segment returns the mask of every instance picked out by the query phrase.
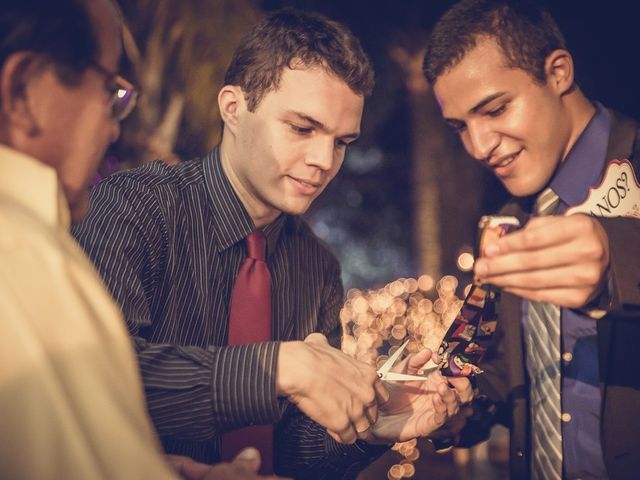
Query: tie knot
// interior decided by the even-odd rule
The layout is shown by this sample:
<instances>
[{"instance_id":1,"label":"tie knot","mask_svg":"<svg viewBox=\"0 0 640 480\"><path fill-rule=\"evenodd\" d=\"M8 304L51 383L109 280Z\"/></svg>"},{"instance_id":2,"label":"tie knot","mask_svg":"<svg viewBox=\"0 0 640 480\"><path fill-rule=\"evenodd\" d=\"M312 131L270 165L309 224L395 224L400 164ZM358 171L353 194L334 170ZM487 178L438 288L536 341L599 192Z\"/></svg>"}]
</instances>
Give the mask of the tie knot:
<instances>
[{"instance_id":1,"label":"tie knot","mask_svg":"<svg viewBox=\"0 0 640 480\"><path fill-rule=\"evenodd\" d=\"M249 234L246 238L247 252L248 257L258 260L265 261L266 238L264 234L261 230L255 230Z\"/></svg>"},{"instance_id":2,"label":"tie knot","mask_svg":"<svg viewBox=\"0 0 640 480\"><path fill-rule=\"evenodd\" d=\"M538 197L535 202L535 213L540 216L550 215L554 213L559 203L560 199L556 193L550 188L546 188Z\"/></svg>"}]
</instances>

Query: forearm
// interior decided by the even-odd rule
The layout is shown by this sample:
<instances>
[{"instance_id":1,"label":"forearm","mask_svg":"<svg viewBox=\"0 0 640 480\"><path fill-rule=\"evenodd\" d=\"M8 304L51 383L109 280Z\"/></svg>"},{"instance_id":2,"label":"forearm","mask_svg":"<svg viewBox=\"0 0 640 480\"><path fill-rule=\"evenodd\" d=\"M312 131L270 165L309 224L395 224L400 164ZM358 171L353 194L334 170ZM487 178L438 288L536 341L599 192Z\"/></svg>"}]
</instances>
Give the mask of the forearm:
<instances>
[{"instance_id":1,"label":"forearm","mask_svg":"<svg viewBox=\"0 0 640 480\"><path fill-rule=\"evenodd\" d=\"M225 431L252 424L267 424L275 422L280 418L280 407L275 390L275 376L278 347L277 342L229 347L210 347L206 349L162 344L150 344L137 336L135 342L146 394L149 412L160 435L183 439L197 439L208 438Z\"/></svg>"}]
</instances>

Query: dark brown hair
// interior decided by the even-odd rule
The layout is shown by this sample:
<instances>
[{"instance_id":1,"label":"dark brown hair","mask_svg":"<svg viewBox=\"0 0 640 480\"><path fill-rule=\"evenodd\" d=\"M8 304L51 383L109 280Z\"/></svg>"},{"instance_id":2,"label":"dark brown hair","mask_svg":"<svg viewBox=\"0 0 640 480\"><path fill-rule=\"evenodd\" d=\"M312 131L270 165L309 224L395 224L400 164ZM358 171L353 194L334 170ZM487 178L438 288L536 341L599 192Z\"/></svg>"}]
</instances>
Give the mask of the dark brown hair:
<instances>
[{"instance_id":1,"label":"dark brown hair","mask_svg":"<svg viewBox=\"0 0 640 480\"><path fill-rule=\"evenodd\" d=\"M371 94L374 82L374 76L372 66L359 41L345 26L320 14L300 11L292 9L285 9L273 13L247 33L234 53L225 75L225 84L241 86L246 97L249 111L254 111L264 96L270 91L277 89L284 68L294 68L298 62L307 67L320 66L344 81L355 93L367 96Z\"/></svg>"},{"instance_id":2,"label":"dark brown hair","mask_svg":"<svg viewBox=\"0 0 640 480\"><path fill-rule=\"evenodd\" d=\"M544 69L546 59L550 53L557 49L566 49L566 41L555 21L548 12L534 2L526 0L462 0L447 11L436 24L431 32L424 61L423 70L428 81L433 84L438 77L456 65L476 44L480 38L493 38L501 49L508 67L522 69L539 83L546 83L546 77Z\"/></svg>"},{"instance_id":3,"label":"dark brown hair","mask_svg":"<svg viewBox=\"0 0 640 480\"><path fill-rule=\"evenodd\" d=\"M99 54L99 47L93 25L88 13L86 0L4 0L0 6L0 69L9 56L18 51L30 51L41 55L55 66L60 79L71 85Z\"/></svg>"}]
</instances>

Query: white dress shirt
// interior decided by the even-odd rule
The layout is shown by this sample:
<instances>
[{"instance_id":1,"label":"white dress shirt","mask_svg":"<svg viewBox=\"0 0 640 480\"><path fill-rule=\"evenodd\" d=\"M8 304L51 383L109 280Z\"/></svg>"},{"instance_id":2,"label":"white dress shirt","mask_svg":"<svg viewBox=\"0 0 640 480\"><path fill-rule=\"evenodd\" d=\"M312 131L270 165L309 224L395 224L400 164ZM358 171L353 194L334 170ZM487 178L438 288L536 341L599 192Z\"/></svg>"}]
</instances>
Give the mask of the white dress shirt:
<instances>
[{"instance_id":1,"label":"white dress shirt","mask_svg":"<svg viewBox=\"0 0 640 480\"><path fill-rule=\"evenodd\" d=\"M133 351L120 312L90 262L69 234L69 210L54 169L16 151L0 145L0 477L10 479L155 479L176 478L166 463L146 412L142 387Z\"/></svg>"}]
</instances>

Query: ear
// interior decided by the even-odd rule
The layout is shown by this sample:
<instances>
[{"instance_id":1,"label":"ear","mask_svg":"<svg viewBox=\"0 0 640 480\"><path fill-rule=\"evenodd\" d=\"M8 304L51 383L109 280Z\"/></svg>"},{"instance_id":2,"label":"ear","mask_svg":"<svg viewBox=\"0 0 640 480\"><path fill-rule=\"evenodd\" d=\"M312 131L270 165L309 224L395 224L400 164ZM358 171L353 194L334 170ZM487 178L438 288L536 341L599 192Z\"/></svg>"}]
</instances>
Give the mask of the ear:
<instances>
[{"instance_id":1,"label":"ear","mask_svg":"<svg viewBox=\"0 0 640 480\"><path fill-rule=\"evenodd\" d=\"M38 126L31 104L29 82L42 71L42 59L37 55L31 52L18 52L9 56L0 69L0 111L11 127L19 129L30 136L37 132Z\"/></svg>"},{"instance_id":2,"label":"ear","mask_svg":"<svg viewBox=\"0 0 640 480\"><path fill-rule=\"evenodd\" d=\"M545 60L545 72L547 80L547 84L556 90L559 95L563 95L571 90L574 85L574 68L572 56L568 51L561 49L557 49L550 53Z\"/></svg>"},{"instance_id":3,"label":"ear","mask_svg":"<svg viewBox=\"0 0 640 480\"><path fill-rule=\"evenodd\" d=\"M236 130L242 115L246 110L246 101L241 87L232 85L225 85L220 91L218 95L218 103L221 116L224 123L225 129L231 131L233 134Z\"/></svg>"}]
</instances>

